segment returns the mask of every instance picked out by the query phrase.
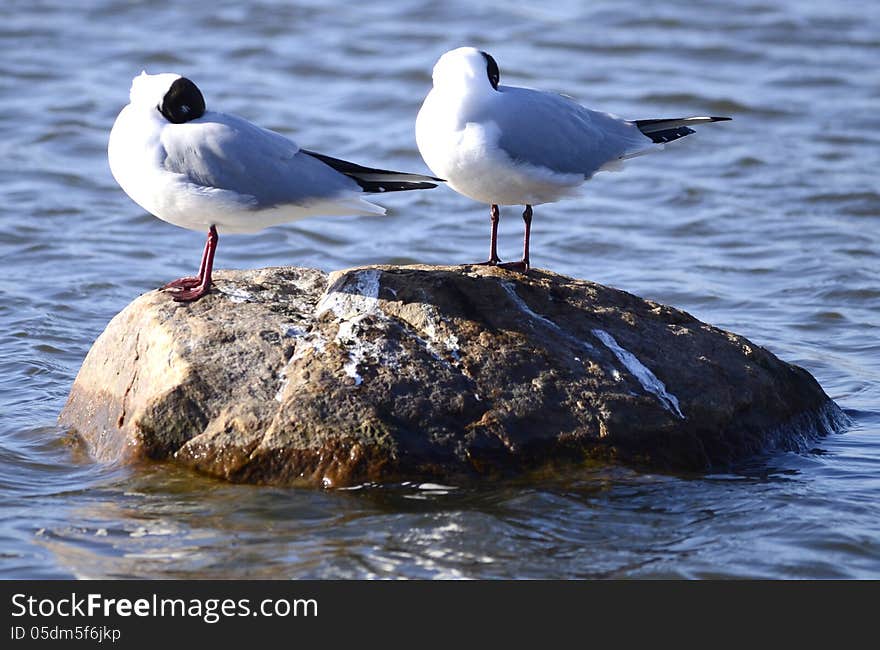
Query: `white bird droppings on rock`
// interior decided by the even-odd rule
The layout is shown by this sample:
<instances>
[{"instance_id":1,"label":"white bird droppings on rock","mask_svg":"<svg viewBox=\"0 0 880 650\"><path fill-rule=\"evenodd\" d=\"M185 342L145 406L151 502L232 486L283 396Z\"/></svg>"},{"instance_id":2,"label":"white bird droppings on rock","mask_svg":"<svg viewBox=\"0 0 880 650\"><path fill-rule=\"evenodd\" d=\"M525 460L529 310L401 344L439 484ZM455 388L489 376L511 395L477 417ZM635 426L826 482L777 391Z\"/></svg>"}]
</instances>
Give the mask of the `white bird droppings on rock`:
<instances>
[{"instance_id":1,"label":"white bird droppings on rock","mask_svg":"<svg viewBox=\"0 0 880 650\"><path fill-rule=\"evenodd\" d=\"M242 303L254 300L253 294L239 287L227 285L221 285L217 287L219 292L227 296L233 303Z\"/></svg>"},{"instance_id":2,"label":"white bird droppings on rock","mask_svg":"<svg viewBox=\"0 0 880 650\"><path fill-rule=\"evenodd\" d=\"M378 298L380 287L380 271L376 269L366 269L351 275L342 276L326 293L316 306L315 314L317 318L331 311L340 322L334 342L347 347L349 352L349 361L342 366L346 375L354 379L356 387L364 380L357 371L359 365L370 356L378 356L378 347L358 338L359 323L367 316L378 311Z\"/></svg>"},{"instance_id":3,"label":"white bird droppings on rock","mask_svg":"<svg viewBox=\"0 0 880 650\"><path fill-rule=\"evenodd\" d=\"M366 269L351 275L345 275L338 279L328 290L316 306L315 314L318 318L330 310L339 319L350 319L356 316L363 316L369 314L378 309L378 298L380 286L380 271L376 269ZM340 291L348 286L352 291ZM350 283L352 276L355 281Z\"/></svg>"},{"instance_id":4,"label":"white bird droppings on rock","mask_svg":"<svg viewBox=\"0 0 880 650\"><path fill-rule=\"evenodd\" d=\"M426 345L430 352L438 358L442 358L437 346L442 346L456 362L460 360L460 346L458 338L455 334L451 333L442 336L438 329L437 324L443 322L442 317L434 306L422 302L421 306L426 316L423 327L423 331L427 338Z\"/></svg>"},{"instance_id":5,"label":"white bird droppings on rock","mask_svg":"<svg viewBox=\"0 0 880 650\"><path fill-rule=\"evenodd\" d=\"M678 399L667 391L664 383L660 380L630 352L619 345L612 335L602 329L592 329L593 333L615 356L639 382L645 390L657 396L660 401L666 409L676 414L680 419L686 419L680 409Z\"/></svg>"},{"instance_id":6,"label":"white bird droppings on rock","mask_svg":"<svg viewBox=\"0 0 880 650\"><path fill-rule=\"evenodd\" d=\"M581 341L564 330L556 323L544 316L533 311L528 305L517 293L512 283L506 281L501 284L505 291L520 309L534 320L544 325L576 346L591 352L595 350L593 346L585 341Z\"/></svg>"}]
</instances>

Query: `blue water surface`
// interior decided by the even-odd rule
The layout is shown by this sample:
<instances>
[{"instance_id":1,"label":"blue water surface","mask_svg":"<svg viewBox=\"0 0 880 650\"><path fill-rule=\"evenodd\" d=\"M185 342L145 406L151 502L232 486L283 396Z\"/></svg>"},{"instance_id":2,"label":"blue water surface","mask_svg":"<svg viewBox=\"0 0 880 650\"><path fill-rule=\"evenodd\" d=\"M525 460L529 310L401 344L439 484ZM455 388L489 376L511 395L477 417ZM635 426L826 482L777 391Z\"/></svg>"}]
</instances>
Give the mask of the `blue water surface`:
<instances>
[{"instance_id":1,"label":"blue water surface","mask_svg":"<svg viewBox=\"0 0 880 650\"><path fill-rule=\"evenodd\" d=\"M695 6L686 0L590 2L286 2L138 3L119 0L7 0L0 11L0 439L0 577L293 578L315 577L538 578L876 578L880 577L880 130L880 5L872 1L732 0ZM532 248L534 265L615 286L686 310L703 320L740 333L811 372L854 422L848 431L818 440L810 454L772 454L726 474L675 476L596 467L499 486L388 485L326 491L228 485L157 463L125 468L95 463L54 423L84 356L110 318L141 293L196 269L204 235L175 228L144 213L114 183L105 160L108 132L140 69L183 73L201 86L210 107L238 114L295 138L302 146L370 165L427 172L414 145L413 123L437 56L464 43L486 49L499 61L503 82L565 92L589 106L634 119L717 113L734 117L588 182L582 198L535 208ZM227 269L292 264L331 270L366 263L462 263L486 258L488 208L442 188L380 197L390 213L377 229L377 217L312 219L246 236L223 237L216 264ZM518 210L505 209L499 249L505 259L516 259L522 234Z\"/></svg>"}]
</instances>

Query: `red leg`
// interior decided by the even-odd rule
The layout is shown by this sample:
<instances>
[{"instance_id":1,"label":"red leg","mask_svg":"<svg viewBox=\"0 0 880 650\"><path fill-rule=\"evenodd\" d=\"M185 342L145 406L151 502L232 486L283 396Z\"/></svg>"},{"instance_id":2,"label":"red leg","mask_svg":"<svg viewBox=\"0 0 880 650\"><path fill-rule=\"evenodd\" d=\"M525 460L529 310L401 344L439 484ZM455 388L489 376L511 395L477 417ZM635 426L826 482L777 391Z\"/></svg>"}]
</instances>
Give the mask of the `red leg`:
<instances>
[{"instance_id":1,"label":"red leg","mask_svg":"<svg viewBox=\"0 0 880 650\"><path fill-rule=\"evenodd\" d=\"M204 274L210 239L210 233L209 233L203 253L198 274L196 277L184 277L165 284L161 289L191 289L201 284Z\"/></svg>"},{"instance_id":2,"label":"red leg","mask_svg":"<svg viewBox=\"0 0 880 650\"><path fill-rule=\"evenodd\" d=\"M531 224L533 212L531 205L526 205L522 216L525 224L525 228L523 248L523 257L521 261L502 264L500 266L504 268L526 272L530 269L529 255L530 233Z\"/></svg>"},{"instance_id":3,"label":"red leg","mask_svg":"<svg viewBox=\"0 0 880 650\"><path fill-rule=\"evenodd\" d=\"M173 298L177 302L189 302L197 300L209 292L212 282L212 275L213 261L219 238L216 228L213 224L210 228L201 270L200 271L201 279L200 283L196 286L188 288L175 292Z\"/></svg>"},{"instance_id":4,"label":"red leg","mask_svg":"<svg viewBox=\"0 0 880 650\"><path fill-rule=\"evenodd\" d=\"M496 265L501 261L497 253L497 235L500 218L500 212L498 207L496 204L492 204L490 209L491 229L490 252L489 259L485 262L480 263L477 265Z\"/></svg>"}]
</instances>

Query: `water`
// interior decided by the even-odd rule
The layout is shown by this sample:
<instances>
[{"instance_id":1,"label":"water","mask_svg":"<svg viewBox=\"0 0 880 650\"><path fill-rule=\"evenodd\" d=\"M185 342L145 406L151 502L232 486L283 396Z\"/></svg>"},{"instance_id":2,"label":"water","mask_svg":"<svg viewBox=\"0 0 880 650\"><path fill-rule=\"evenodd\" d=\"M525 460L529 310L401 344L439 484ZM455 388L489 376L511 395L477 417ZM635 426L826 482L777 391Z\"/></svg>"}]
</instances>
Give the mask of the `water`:
<instances>
[{"instance_id":1,"label":"water","mask_svg":"<svg viewBox=\"0 0 880 650\"><path fill-rule=\"evenodd\" d=\"M0 11L0 260L0 572L5 578L110 577L716 577L879 578L880 574L880 194L876 171L880 166L880 7L876 3L742 0L694 9L692 2L515 2L379 3L352 8L325 2L199 4L6 1ZM104 152L111 123L126 99L130 79L142 69L185 73L201 86L209 104L293 136L303 146L368 164L427 172L414 146L413 123L437 55L468 42L493 53L507 82L563 91L590 105L636 119L706 113L733 115L735 122L703 127L698 134L588 182L583 199L535 208L532 260L538 266L608 284L688 310L705 321L736 331L811 371L855 422L849 431L822 439L809 455L777 454L721 475L671 476L600 467L492 486L374 486L352 491L270 489L222 484L167 466L114 467L94 463L54 423L89 345L113 315L139 294L196 268L204 235L177 229L145 214L114 185ZM489 210L445 189L381 197L389 217L313 219L247 236L223 238L217 265L239 269L292 263L328 270L366 263L456 263L486 258ZM522 232L518 212L502 213L500 252L515 260Z\"/></svg>"}]
</instances>

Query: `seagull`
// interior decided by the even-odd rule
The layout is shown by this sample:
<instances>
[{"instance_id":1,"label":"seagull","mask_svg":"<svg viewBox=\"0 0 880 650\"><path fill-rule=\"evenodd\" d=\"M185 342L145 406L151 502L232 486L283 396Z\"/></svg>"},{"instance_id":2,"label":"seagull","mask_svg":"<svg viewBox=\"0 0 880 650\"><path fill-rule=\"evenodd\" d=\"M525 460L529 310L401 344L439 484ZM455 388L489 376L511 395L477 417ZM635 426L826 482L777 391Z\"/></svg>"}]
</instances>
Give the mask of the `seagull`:
<instances>
[{"instance_id":1,"label":"seagull","mask_svg":"<svg viewBox=\"0 0 880 650\"><path fill-rule=\"evenodd\" d=\"M172 290L175 302L196 301L210 290L214 256L220 233L252 233L274 225L319 215L383 215L386 209L362 198L362 194L434 188L439 178L366 167L297 147L296 143L278 133L260 127L238 116L206 110L204 98L198 87L189 79L173 72L151 75L143 72L132 81L129 104L119 113L109 137L108 158L113 176L126 194L145 210L171 224L208 233L198 275L175 280L161 288Z\"/></svg>"},{"instance_id":2,"label":"seagull","mask_svg":"<svg viewBox=\"0 0 880 650\"><path fill-rule=\"evenodd\" d=\"M432 172L445 178L448 186L467 197L490 205L491 234L489 259L482 264L497 265L524 272L529 269L529 239L534 205L553 202L574 194L582 184L598 171L620 167L623 160L660 148L666 143L693 133L692 126L731 118L702 116L668 119L625 120L607 113L587 109L566 96L532 89L501 85L499 65L490 54L472 47L463 47L444 53L433 67L433 87L425 99L416 119L416 139L421 155ZM497 232L500 216L499 205L523 205L525 229L522 261L502 264L497 252Z\"/></svg>"}]
</instances>

